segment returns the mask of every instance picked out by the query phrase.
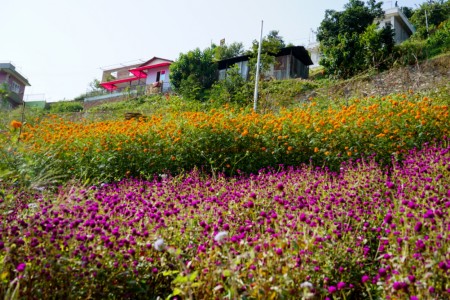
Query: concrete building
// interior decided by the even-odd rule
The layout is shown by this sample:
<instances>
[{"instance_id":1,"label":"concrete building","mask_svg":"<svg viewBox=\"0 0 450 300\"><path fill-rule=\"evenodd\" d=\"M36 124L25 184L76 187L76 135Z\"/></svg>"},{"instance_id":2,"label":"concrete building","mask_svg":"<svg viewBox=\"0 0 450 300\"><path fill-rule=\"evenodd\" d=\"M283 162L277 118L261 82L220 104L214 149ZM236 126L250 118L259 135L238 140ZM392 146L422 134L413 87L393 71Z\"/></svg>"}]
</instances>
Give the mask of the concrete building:
<instances>
[{"instance_id":1,"label":"concrete building","mask_svg":"<svg viewBox=\"0 0 450 300\"><path fill-rule=\"evenodd\" d=\"M23 102L25 87L30 85L27 79L16 70L14 65L10 63L0 63L0 89L2 85L6 86L7 93L5 98L1 100L0 106L5 108L12 109L24 103Z\"/></svg>"}]
</instances>

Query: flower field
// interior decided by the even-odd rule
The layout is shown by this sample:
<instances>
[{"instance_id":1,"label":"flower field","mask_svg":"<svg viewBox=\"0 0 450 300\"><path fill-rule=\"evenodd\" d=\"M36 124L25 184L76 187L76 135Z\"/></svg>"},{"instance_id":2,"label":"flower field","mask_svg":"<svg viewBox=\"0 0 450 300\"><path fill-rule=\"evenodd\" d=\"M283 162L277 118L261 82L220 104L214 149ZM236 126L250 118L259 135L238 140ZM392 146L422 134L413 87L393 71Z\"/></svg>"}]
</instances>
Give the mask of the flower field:
<instances>
[{"instance_id":1,"label":"flower field","mask_svg":"<svg viewBox=\"0 0 450 300\"><path fill-rule=\"evenodd\" d=\"M448 103L410 94L379 98L354 99L343 105L323 106L313 102L292 110L284 110L279 113L259 114L244 110L238 110L228 107L203 111L174 111L148 116L147 120L117 120L90 122L71 122L59 117L46 118L24 128L21 138L25 151L40 156L51 156L54 167L63 170L65 175L95 182L101 182L119 180L126 176L151 178L155 174L165 172L173 174L198 168L211 173L236 174L237 169L250 174L268 166L310 164L328 167L336 171L342 162L352 158L375 155L378 161L390 162L392 156L399 158L409 149L419 147L426 142L438 141L449 135L450 128Z\"/></svg>"},{"instance_id":2,"label":"flower field","mask_svg":"<svg viewBox=\"0 0 450 300\"><path fill-rule=\"evenodd\" d=\"M73 121L63 115L47 115L18 122L12 119L7 130L0 124L0 297L7 299L368 299L450 299L450 129L448 100L430 98L409 93L336 102L309 101L295 108L262 114L234 106L165 109L135 121L118 118Z\"/></svg>"},{"instance_id":3,"label":"flower field","mask_svg":"<svg viewBox=\"0 0 450 300\"><path fill-rule=\"evenodd\" d=\"M450 147L425 146L422 150L408 152L402 165L394 165L387 174L373 160L344 164L339 175L312 167L286 168L278 172L268 169L251 176L229 178L221 177L205 177L196 172L146 181L126 179L116 183L85 187L70 184L60 188L55 194L16 195L18 200L11 210L1 215L0 248L0 294L9 296L18 292L22 298L106 299L154 299L158 296L199 299L443 299L450 297L450 217Z\"/></svg>"}]
</instances>

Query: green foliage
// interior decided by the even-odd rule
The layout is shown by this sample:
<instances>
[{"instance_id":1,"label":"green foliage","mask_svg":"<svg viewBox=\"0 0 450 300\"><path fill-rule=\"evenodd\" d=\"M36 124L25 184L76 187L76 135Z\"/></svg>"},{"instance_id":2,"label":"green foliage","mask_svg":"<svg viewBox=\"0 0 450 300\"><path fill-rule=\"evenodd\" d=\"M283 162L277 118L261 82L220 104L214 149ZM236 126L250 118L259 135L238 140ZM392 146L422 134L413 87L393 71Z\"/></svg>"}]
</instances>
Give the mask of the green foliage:
<instances>
[{"instance_id":1,"label":"green foliage","mask_svg":"<svg viewBox=\"0 0 450 300\"><path fill-rule=\"evenodd\" d=\"M433 56L450 51L450 18L448 20L441 23L437 28L433 35L430 36L427 41L427 46L429 49L429 56Z\"/></svg>"},{"instance_id":2,"label":"green foliage","mask_svg":"<svg viewBox=\"0 0 450 300\"><path fill-rule=\"evenodd\" d=\"M9 107L9 106L6 99L7 98L9 93L9 89L8 85L4 82L5 83L0 84L0 109L5 109Z\"/></svg>"},{"instance_id":3,"label":"green foliage","mask_svg":"<svg viewBox=\"0 0 450 300\"><path fill-rule=\"evenodd\" d=\"M63 113L74 112L78 112L83 110L83 104L80 102L66 102L62 101L64 102L58 102L52 103L51 102L49 111L52 113Z\"/></svg>"},{"instance_id":4,"label":"green foliage","mask_svg":"<svg viewBox=\"0 0 450 300\"><path fill-rule=\"evenodd\" d=\"M265 81L261 83L260 102L259 100L260 111L266 112L277 111L283 108L288 107L299 106L305 99L305 92L310 91L318 87L318 84L312 81L293 79L288 79L286 80L277 80Z\"/></svg>"},{"instance_id":5,"label":"green foliage","mask_svg":"<svg viewBox=\"0 0 450 300\"><path fill-rule=\"evenodd\" d=\"M252 88L253 86L252 82L247 81L240 75L239 68L236 64L227 70L225 79L220 81L213 85L211 93L211 98L219 101L223 103L231 102L240 104L245 105L249 104L252 96Z\"/></svg>"},{"instance_id":6,"label":"green foliage","mask_svg":"<svg viewBox=\"0 0 450 300\"><path fill-rule=\"evenodd\" d=\"M414 13L414 9L410 7L401 7L401 10L404 15L410 20L412 16Z\"/></svg>"},{"instance_id":7,"label":"green foliage","mask_svg":"<svg viewBox=\"0 0 450 300\"><path fill-rule=\"evenodd\" d=\"M378 69L386 69L390 64L391 60L389 59L394 47L393 34L393 29L389 24L381 29L377 29L377 24L372 24L367 27L365 31L360 37L360 43L364 52L363 53L365 63L364 68L371 67Z\"/></svg>"},{"instance_id":8,"label":"green foliage","mask_svg":"<svg viewBox=\"0 0 450 300\"><path fill-rule=\"evenodd\" d=\"M185 54L180 54L179 58L170 66L171 78L171 84L175 91L187 99L206 100L208 97L208 91L216 80L217 76L217 66L213 60L215 54L213 49L209 48L202 51L198 48Z\"/></svg>"},{"instance_id":9,"label":"green foliage","mask_svg":"<svg viewBox=\"0 0 450 300\"><path fill-rule=\"evenodd\" d=\"M383 12L381 7L382 3L371 0L366 4L362 1L355 0L351 0L344 6L345 10L341 12L331 10L327 10L325 14L325 19L322 21L318 31L317 37L320 42L320 48L322 55L322 59L320 63L324 68L326 73L338 78L348 78L370 67L382 67L385 60L393 46L393 34L390 28L378 30L373 25L374 20L382 16Z\"/></svg>"},{"instance_id":10,"label":"green foliage","mask_svg":"<svg viewBox=\"0 0 450 300\"><path fill-rule=\"evenodd\" d=\"M450 20L447 20L439 25L430 37L427 39L412 38L398 45L396 45L394 49L395 63L401 65L408 65L417 64L424 60L446 52L450 50Z\"/></svg>"},{"instance_id":11,"label":"green foliage","mask_svg":"<svg viewBox=\"0 0 450 300\"><path fill-rule=\"evenodd\" d=\"M211 48L213 49L214 53L214 60L218 61L235 57L240 56L244 54L244 47L242 43L235 42L228 45L226 44L217 46L213 44Z\"/></svg>"},{"instance_id":12,"label":"green foliage","mask_svg":"<svg viewBox=\"0 0 450 300\"><path fill-rule=\"evenodd\" d=\"M278 30L271 30L267 36L263 37L261 49L260 66L260 70L261 74L268 70L275 61L275 56L281 49L285 47L285 43L283 39L279 34ZM254 80L256 71L257 57L258 53L259 41L255 39L252 44L252 49L248 54L250 55L249 64L250 76L250 80Z\"/></svg>"},{"instance_id":13,"label":"green foliage","mask_svg":"<svg viewBox=\"0 0 450 300\"><path fill-rule=\"evenodd\" d=\"M449 19L450 15L450 1L438 0L440 1L425 2L421 4L419 8L415 10L410 20L416 28L415 36L417 36L420 38L426 38L437 30L438 26L443 22ZM427 21L428 23L428 32L427 29Z\"/></svg>"}]
</instances>

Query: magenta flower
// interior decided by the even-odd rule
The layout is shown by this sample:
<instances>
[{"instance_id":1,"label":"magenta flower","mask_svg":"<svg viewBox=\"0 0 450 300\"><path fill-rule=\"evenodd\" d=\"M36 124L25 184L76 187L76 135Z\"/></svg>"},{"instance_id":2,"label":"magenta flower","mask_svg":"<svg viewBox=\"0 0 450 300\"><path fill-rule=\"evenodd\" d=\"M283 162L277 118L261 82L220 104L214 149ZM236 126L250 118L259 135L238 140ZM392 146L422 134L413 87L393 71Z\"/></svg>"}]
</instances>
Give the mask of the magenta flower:
<instances>
[{"instance_id":1,"label":"magenta flower","mask_svg":"<svg viewBox=\"0 0 450 300\"><path fill-rule=\"evenodd\" d=\"M340 290L346 287L346 283L344 282L339 282L337 285L337 289Z\"/></svg>"},{"instance_id":2,"label":"magenta flower","mask_svg":"<svg viewBox=\"0 0 450 300\"><path fill-rule=\"evenodd\" d=\"M334 286L329 286L328 288L328 292L331 294L335 293L337 290L338 289Z\"/></svg>"},{"instance_id":3,"label":"magenta flower","mask_svg":"<svg viewBox=\"0 0 450 300\"><path fill-rule=\"evenodd\" d=\"M370 277L367 275L363 275L361 279L362 283L364 283L370 280Z\"/></svg>"},{"instance_id":4,"label":"magenta flower","mask_svg":"<svg viewBox=\"0 0 450 300\"><path fill-rule=\"evenodd\" d=\"M21 272L23 272L25 270L26 266L26 264L24 263L20 263L18 266L17 264L16 271Z\"/></svg>"},{"instance_id":5,"label":"magenta flower","mask_svg":"<svg viewBox=\"0 0 450 300\"><path fill-rule=\"evenodd\" d=\"M418 221L414 227L414 229L416 232L420 232L422 228L422 222Z\"/></svg>"}]
</instances>

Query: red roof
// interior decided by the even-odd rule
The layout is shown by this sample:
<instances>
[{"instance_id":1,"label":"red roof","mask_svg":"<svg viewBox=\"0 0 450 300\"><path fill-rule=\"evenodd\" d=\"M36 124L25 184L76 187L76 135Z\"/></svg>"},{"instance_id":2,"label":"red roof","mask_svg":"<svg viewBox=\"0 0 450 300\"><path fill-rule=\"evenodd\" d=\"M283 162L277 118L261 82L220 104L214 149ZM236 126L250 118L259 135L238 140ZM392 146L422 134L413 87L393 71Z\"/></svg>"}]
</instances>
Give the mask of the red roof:
<instances>
[{"instance_id":1,"label":"red roof","mask_svg":"<svg viewBox=\"0 0 450 300\"><path fill-rule=\"evenodd\" d=\"M113 90L117 89L116 83L117 84L128 82L131 82L137 80L138 80L143 77L129 77L131 78L127 78L110 81L108 82L100 83L101 86L110 91Z\"/></svg>"},{"instance_id":2,"label":"red roof","mask_svg":"<svg viewBox=\"0 0 450 300\"><path fill-rule=\"evenodd\" d=\"M161 63L153 65L148 65L135 68L129 70L130 72L135 71L141 71L155 68L160 67L167 66L171 64L170 62L163 62L165 63Z\"/></svg>"}]
</instances>

